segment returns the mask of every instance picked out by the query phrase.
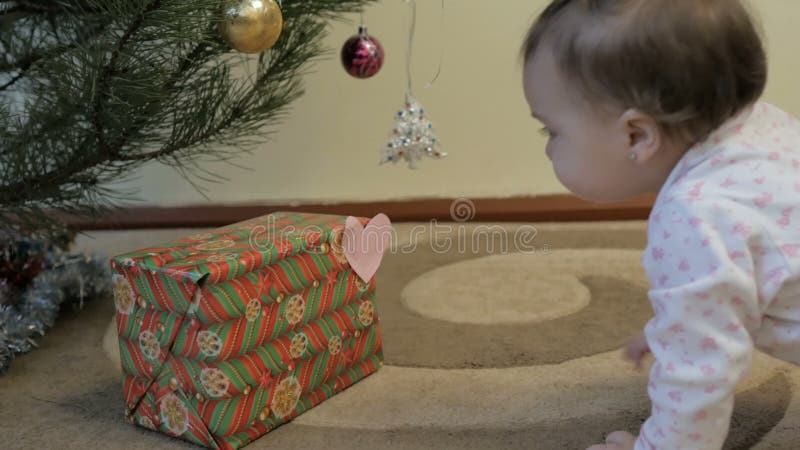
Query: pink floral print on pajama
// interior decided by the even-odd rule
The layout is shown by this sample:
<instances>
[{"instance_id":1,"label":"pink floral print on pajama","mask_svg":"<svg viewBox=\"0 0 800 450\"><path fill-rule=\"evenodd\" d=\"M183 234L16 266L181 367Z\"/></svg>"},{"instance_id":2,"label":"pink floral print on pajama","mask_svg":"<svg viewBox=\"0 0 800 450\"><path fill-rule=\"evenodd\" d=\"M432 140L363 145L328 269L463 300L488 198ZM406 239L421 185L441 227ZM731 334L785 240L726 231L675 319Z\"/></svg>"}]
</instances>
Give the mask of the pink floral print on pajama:
<instances>
[{"instance_id":1,"label":"pink floral print on pajama","mask_svg":"<svg viewBox=\"0 0 800 450\"><path fill-rule=\"evenodd\" d=\"M800 123L785 112L762 101L721 126L704 141L690 149L673 170L657 198L648 223L648 245L641 259L652 287L648 293L655 314L644 331L655 360L647 389L653 404L651 415L642 427L635 449L642 450L721 449L725 440L733 407L734 386L747 374L755 348L800 365L800 182Z\"/></svg>"}]
</instances>

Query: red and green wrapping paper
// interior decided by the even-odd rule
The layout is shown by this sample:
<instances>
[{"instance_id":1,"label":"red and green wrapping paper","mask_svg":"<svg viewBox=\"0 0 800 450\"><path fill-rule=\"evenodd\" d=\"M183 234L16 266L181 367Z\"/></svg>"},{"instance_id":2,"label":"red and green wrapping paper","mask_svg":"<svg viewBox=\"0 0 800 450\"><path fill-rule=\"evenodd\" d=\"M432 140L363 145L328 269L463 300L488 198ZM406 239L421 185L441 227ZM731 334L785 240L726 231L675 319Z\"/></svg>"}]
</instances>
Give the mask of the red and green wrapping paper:
<instances>
[{"instance_id":1,"label":"red and green wrapping paper","mask_svg":"<svg viewBox=\"0 0 800 450\"><path fill-rule=\"evenodd\" d=\"M238 449L376 371L383 363L380 331L375 304L375 278L365 283L351 268L341 244L347 218L341 216L279 212L112 258L117 325L124 378L124 400L129 421L209 448ZM356 218L364 226L370 219Z\"/></svg>"}]
</instances>

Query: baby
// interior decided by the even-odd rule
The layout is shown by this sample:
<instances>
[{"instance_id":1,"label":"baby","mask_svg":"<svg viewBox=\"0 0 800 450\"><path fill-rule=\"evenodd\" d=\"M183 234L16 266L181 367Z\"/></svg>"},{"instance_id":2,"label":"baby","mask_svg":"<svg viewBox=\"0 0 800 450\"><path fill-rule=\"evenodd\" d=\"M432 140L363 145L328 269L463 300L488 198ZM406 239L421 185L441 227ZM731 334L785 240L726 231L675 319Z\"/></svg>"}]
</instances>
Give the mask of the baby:
<instances>
[{"instance_id":1,"label":"baby","mask_svg":"<svg viewBox=\"0 0 800 450\"><path fill-rule=\"evenodd\" d=\"M641 336L631 339L626 355L638 363L648 351L655 357L647 389L652 402L651 415L636 435L617 431L591 450L610 449L664 450L721 449L728 434L736 385L747 375L755 348L800 365L800 123L784 111L759 100L766 82L767 64L761 39L746 6L736 0L554 0L537 19L524 42L524 91L533 116L545 125L542 131L549 137L546 150L558 179L577 196L597 202L619 201L646 193L658 193L648 224L648 244L642 259L651 287L648 294L655 314Z\"/></svg>"}]
</instances>

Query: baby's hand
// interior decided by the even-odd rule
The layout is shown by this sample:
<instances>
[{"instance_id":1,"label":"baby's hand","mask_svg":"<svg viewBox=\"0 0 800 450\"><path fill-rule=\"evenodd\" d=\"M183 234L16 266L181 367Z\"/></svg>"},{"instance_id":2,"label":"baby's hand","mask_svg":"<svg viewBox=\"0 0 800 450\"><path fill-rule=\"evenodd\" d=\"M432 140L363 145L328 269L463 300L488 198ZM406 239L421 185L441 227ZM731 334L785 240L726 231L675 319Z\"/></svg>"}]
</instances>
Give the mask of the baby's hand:
<instances>
[{"instance_id":1,"label":"baby's hand","mask_svg":"<svg viewBox=\"0 0 800 450\"><path fill-rule=\"evenodd\" d=\"M607 436L605 444L599 444L591 446L586 450L633 450L635 446L636 436L624 431L616 431L611 433Z\"/></svg>"},{"instance_id":2,"label":"baby's hand","mask_svg":"<svg viewBox=\"0 0 800 450\"><path fill-rule=\"evenodd\" d=\"M624 349L624 357L629 360L635 363L636 370L642 369L642 359L651 351L643 332L629 339Z\"/></svg>"}]
</instances>

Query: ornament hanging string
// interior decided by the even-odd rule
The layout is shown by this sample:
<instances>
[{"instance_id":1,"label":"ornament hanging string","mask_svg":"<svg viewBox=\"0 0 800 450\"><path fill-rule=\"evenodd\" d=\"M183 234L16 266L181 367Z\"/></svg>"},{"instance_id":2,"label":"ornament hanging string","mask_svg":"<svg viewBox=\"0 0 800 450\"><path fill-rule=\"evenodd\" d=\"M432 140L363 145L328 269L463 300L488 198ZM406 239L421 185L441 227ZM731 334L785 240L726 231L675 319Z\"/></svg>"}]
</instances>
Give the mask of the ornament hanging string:
<instances>
[{"instance_id":1,"label":"ornament hanging string","mask_svg":"<svg viewBox=\"0 0 800 450\"><path fill-rule=\"evenodd\" d=\"M407 81L407 93L406 91L407 102L409 97L413 97L412 82L411 65L413 45L415 35L416 21L416 0L406 0L410 5L410 10L409 39L407 49L406 67Z\"/></svg>"},{"instance_id":2,"label":"ornament hanging string","mask_svg":"<svg viewBox=\"0 0 800 450\"><path fill-rule=\"evenodd\" d=\"M443 66L444 50L444 39L439 39L440 47L440 52L438 65L437 70L431 81L428 82L425 87L427 89L431 88L438 78L441 72ZM445 0L441 0L441 18L439 31L444 35L445 15L445 8L444 4Z\"/></svg>"},{"instance_id":3,"label":"ornament hanging string","mask_svg":"<svg viewBox=\"0 0 800 450\"><path fill-rule=\"evenodd\" d=\"M406 68L407 80L407 97L413 97L413 85L411 69L413 49L413 45L415 37L416 25L416 0L406 0L410 5L409 34L409 38L407 50ZM432 87L433 85L440 75L442 69L444 52L443 51L443 44L441 44L440 54L438 66L435 74L431 80L425 86L426 89ZM441 25L440 30L444 30L444 20L445 0L441 0Z\"/></svg>"}]
</instances>

